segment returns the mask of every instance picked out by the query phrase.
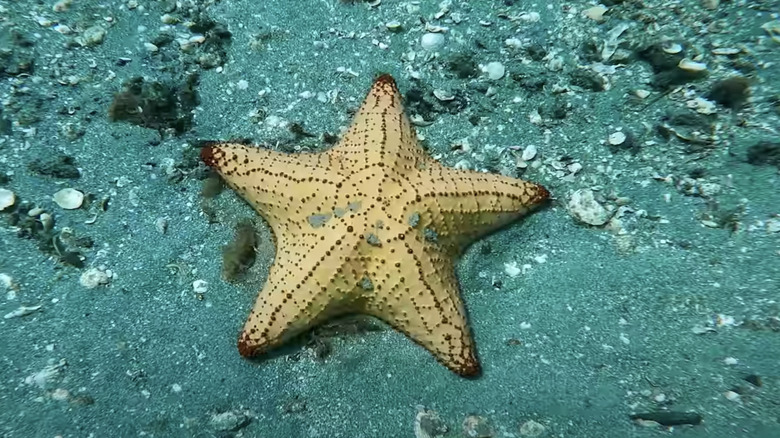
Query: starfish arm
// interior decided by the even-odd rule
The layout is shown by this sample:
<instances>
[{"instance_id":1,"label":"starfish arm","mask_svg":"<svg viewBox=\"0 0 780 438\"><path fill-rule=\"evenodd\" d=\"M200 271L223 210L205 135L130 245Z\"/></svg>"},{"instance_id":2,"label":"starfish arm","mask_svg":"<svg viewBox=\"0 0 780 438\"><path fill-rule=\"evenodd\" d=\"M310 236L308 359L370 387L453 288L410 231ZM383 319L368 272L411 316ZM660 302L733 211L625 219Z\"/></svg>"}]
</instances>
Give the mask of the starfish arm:
<instances>
[{"instance_id":1,"label":"starfish arm","mask_svg":"<svg viewBox=\"0 0 780 438\"><path fill-rule=\"evenodd\" d=\"M400 170L412 171L422 163L427 163L430 159L418 145L415 131L404 111L401 96L393 78L388 75L382 75L376 79L348 129L337 146L330 151L346 165L355 171L378 164Z\"/></svg>"},{"instance_id":2,"label":"starfish arm","mask_svg":"<svg viewBox=\"0 0 780 438\"><path fill-rule=\"evenodd\" d=\"M543 204L549 197L549 193L543 186L518 179L492 174L446 168L434 162L420 174L419 180L412 182L416 188L416 198L404 207L403 216L408 222L411 217L419 218L415 228L432 234L443 243L451 242L457 249L474 239L501 227L525 215Z\"/></svg>"},{"instance_id":3,"label":"starfish arm","mask_svg":"<svg viewBox=\"0 0 780 438\"><path fill-rule=\"evenodd\" d=\"M264 287L259 293L239 338L238 347L240 354L245 357L258 356L282 344L333 317L355 311L355 296L352 292L359 280L356 276L358 260L345 261L341 255L355 245L349 240L329 232L327 238L319 243L308 245L303 241L291 239L277 243L277 254Z\"/></svg>"},{"instance_id":4,"label":"starfish arm","mask_svg":"<svg viewBox=\"0 0 780 438\"><path fill-rule=\"evenodd\" d=\"M211 143L201 149L201 157L205 164L215 169L229 186L237 192L253 206L274 228L286 218L306 215L313 201L327 200L337 194L339 183L342 178L339 174L322 172L331 165L328 154L287 154L267 149L235 143Z\"/></svg>"},{"instance_id":5,"label":"starfish arm","mask_svg":"<svg viewBox=\"0 0 780 438\"><path fill-rule=\"evenodd\" d=\"M457 374L464 376L473 376L480 373L480 367L467 321L465 309L460 297L452 262L435 244L418 239L394 240L388 246L396 257L376 260L368 275L375 281L373 294L367 295L364 311L384 321L429 351L438 361Z\"/></svg>"}]
</instances>

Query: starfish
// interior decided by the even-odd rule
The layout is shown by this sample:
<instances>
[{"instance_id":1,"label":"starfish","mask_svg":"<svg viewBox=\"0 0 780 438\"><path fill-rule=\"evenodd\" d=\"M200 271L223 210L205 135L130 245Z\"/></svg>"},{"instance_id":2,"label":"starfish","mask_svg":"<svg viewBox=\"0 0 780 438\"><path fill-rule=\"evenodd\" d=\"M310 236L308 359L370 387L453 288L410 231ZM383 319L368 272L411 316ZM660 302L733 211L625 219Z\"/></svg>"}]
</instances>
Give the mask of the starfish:
<instances>
[{"instance_id":1,"label":"starfish","mask_svg":"<svg viewBox=\"0 0 780 438\"><path fill-rule=\"evenodd\" d=\"M201 151L202 160L211 167L268 222L276 242L276 256L263 289L259 293L237 342L241 356L252 357L265 353L329 319L346 314L366 314L381 319L431 352L438 361L461 376L474 376L481 372L452 262L471 241L532 211L547 199L550 193L540 185L504 176L444 167L424 152L404 111L395 79L386 74L378 77L339 144L324 152L290 154L229 142L208 142Z\"/></svg>"}]
</instances>

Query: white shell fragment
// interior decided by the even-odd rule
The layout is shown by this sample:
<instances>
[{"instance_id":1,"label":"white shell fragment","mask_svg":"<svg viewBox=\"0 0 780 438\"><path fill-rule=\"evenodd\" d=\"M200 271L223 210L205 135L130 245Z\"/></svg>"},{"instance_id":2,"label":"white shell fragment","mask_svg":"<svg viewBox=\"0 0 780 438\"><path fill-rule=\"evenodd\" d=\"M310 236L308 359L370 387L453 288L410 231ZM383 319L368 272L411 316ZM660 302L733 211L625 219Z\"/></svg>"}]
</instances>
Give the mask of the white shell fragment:
<instances>
[{"instance_id":1,"label":"white shell fragment","mask_svg":"<svg viewBox=\"0 0 780 438\"><path fill-rule=\"evenodd\" d=\"M532 160L536 157L537 153L537 147L532 144L525 147L523 151L521 156L522 160L527 162Z\"/></svg>"},{"instance_id":2,"label":"white shell fragment","mask_svg":"<svg viewBox=\"0 0 780 438\"><path fill-rule=\"evenodd\" d=\"M385 25L388 30L392 32L397 32L401 30L402 30L402 25L400 21L396 20L392 20L388 22Z\"/></svg>"},{"instance_id":3,"label":"white shell fragment","mask_svg":"<svg viewBox=\"0 0 780 438\"><path fill-rule=\"evenodd\" d=\"M79 281L82 286L88 289L93 289L99 286L103 285L107 285L110 281L110 277L109 273L103 270L94 267L86 270L81 276Z\"/></svg>"},{"instance_id":4,"label":"white shell fragment","mask_svg":"<svg viewBox=\"0 0 780 438\"><path fill-rule=\"evenodd\" d=\"M712 50L712 53L716 55L724 55L728 56L735 55L741 53L741 49L736 48L732 47L720 47Z\"/></svg>"},{"instance_id":5,"label":"white shell fragment","mask_svg":"<svg viewBox=\"0 0 780 438\"><path fill-rule=\"evenodd\" d=\"M677 54L682 52L683 48L679 43L669 43L662 46L662 49L665 53L670 54Z\"/></svg>"},{"instance_id":6,"label":"white shell fragment","mask_svg":"<svg viewBox=\"0 0 780 438\"><path fill-rule=\"evenodd\" d=\"M686 57L679 62L678 67L683 70L691 72L701 72L707 70L707 66L705 63L697 62L691 60Z\"/></svg>"},{"instance_id":7,"label":"white shell fragment","mask_svg":"<svg viewBox=\"0 0 780 438\"><path fill-rule=\"evenodd\" d=\"M196 293L206 293L208 289L208 283L204 280L196 280L192 283L193 291Z\"/></svg>"},{"instance_id":8,"label":"white shell fragment","mask_svg":"<svg viewBox=\"0 0 780 438\"><path fill-rule=\"evenodd\" d=\"M8 319L25 316L35 312L42 307L38 305L36 306L22 306L4 315L3 319Z\"/></svg>"},{"instance_id":9,"label":"white shell fragment","mask_svg":"<svg viewBox=\"0 0 780 438\"><path fill-rule=\"evenodd\" d=\"M16 200L15 195L12 191L5 189L0 189L0 212L14 205Z\"/></svg>"},{"instance_id":10,"label":"white shell fragment","mask_svg":"<svg viewBox=\"0 0 780 438\"><path fill-rule=\"evenodd\" d=\"M53 195L54 202L63 209L70 210L80 208L84 199L84 194L76 189L70 188L64 188Z\"/></svg>"},{"instance_id":11,"label":"white shell fragment","mask_svg":"<svg viewBox=\"0 0 780 438\"><path fill-rule=\"evenodd\" d=\"M600 22L604 21L604 15L608 10L608 8L600 4L586 9L581 14L587 18L588 18L597 22Z\"/></svg>"},{"instance_id":12,"label":"white shell fragment","mask_svg":"<svg viewBox=\"0 0 780 438\"><path fill-rule=\"evenodd\" d=\"M613 213L596 201L592 190L588 189L580 189L575 192L569 201L568 206L569 213L577 220L586 224L596 226L600 226L606 224L611 218Z\"/></svg>"},{"instance_id":13,"label":"white shell fragment","mask_svg":"<svg viewBox=\"0 0 780 438\"><path fill-rule=\"evenodd\" d=\"M487 73L490 80L497 80L502 78L505 74L505 68L503 64L499 62L491 62L486 65L484 70Z\"/></svg>"},{"instance_id":14,"label":"white shell fragment","mask_svg":"<svg viewBox=\"0 0 780 438\"><path fill-rule=\"evenodd\" d=\"M425 34L421 38L420 43L423 49L430 51L435 51L444 45L445 41L445 37L440 33L434 33L430 32Z\"/></svg>"},{"instance_id":15,"label":"white shell fragment","mask_svg":"<svg viewBox=\"0 0 780 438\"><path fill-rule=\"evenodd\" d=\"M615 146L623 144L626 140L626 136L623 132L619 131L617 131L609 135L608 139L608 143L613 146Z\"/></svg>"}]
</instances>

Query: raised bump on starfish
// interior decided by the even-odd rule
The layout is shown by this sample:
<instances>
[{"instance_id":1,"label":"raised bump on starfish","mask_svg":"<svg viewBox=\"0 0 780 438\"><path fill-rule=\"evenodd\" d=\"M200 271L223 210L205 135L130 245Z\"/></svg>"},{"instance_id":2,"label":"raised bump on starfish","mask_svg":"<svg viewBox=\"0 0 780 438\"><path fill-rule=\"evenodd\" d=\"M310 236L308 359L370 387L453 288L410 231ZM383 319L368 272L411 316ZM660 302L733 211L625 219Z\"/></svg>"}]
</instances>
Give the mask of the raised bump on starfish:
<instances>
[{"instance_id":1,"label":"raised bump on starfish","mask_svg":"<svg viewBox=\"0 0 780 438\"><path fill-rule=\"evenodd\" d=\"M497 175L446 168L425 154L417 143L416 134L403 109L400 95L391 75L381 75L376 81L338 146L318 154L288 154L231 143L211 143L201 150L202 161L213 168L266 219L274 233L277 251L266 284L259 293L238 341L239 351L244 357L260 355L323 321L345 313L364 313L380 318L430 351L442 364L464 377L481 372L451 261L468 242L530 212L550 196L546 189L533 183Z\"/></svg>"}]
</instances>

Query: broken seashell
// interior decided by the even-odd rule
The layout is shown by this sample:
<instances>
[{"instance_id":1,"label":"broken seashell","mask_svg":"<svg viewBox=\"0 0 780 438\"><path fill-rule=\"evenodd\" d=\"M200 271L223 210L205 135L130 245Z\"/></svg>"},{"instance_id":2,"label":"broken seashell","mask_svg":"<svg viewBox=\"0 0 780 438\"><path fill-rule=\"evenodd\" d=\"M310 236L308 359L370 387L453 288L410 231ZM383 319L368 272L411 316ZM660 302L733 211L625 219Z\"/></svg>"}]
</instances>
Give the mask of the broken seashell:
<instances>
[{"instance_id":1,"label":"broken seashell","mask_svg":"<svg viewBox=\"0 0 780 438\"><path fill-rule=\"evenodd\" d=\"M735 55L741 53L741 49L736 48L732 47L720 47L712 50L712 53L716 55L724 55L728 56Z\"/></svg>"},{"instance_id":2,"label":"broken seashell","mask_svg":"<svg viewBox=\"0 0 780 438\"><path fill-rule=\"evenodd\" d=\"M692 61L692 60L688 58L684 58L678 63L678 67L683 70L691 72L701 72L707 70L707 65L704 63Z\"/></svg>"},{"instance_id":3,"label":"broken seashell","mask_svg":"<svg viewBox=\"0 0 780 438\"><path fill-rule=\"evenodd\" d=\"M71 188L65 188L53 194L53 199L57 205L64 209L69 210L80 208L84 200L84 194L78 190Z\"/></svg>"},{"instance_id":4,"label":"broken seashell","mask_svg":"<svg viewBox=\"0 0 780 438\"><path fill-rule=\"evenodd\" d=\"M679 43L670 43L662 45L662 49L663 51L668 54L678 54L682 52L683 48Z\"/></svg>"},{"instance_id":5,"label":"broken seashell","mask_svg":"<svg viewBox=\"0 0 780 438\"><path fill-rule=\"evenodd\" d=\"M11 191L7 189L0 189L0 212L14 205L16 200L15 194Z\"/></svg>"}]
</instances>

